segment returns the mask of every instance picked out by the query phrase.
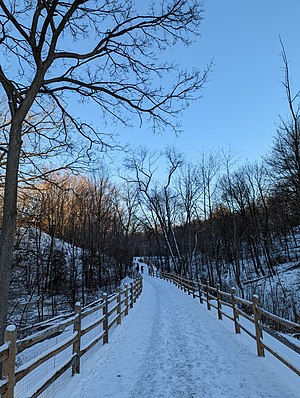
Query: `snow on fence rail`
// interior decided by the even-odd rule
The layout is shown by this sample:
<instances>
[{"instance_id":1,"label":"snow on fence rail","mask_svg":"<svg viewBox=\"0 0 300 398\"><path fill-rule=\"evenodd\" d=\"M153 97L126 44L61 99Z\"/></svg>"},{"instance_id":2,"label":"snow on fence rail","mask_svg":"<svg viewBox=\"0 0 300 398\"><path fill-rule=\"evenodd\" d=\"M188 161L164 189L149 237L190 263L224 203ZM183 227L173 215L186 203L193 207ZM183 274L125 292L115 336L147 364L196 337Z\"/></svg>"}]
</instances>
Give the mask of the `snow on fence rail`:
<instances>
[{"instance_id":1,"label":"snow on fence rail","mask_svg":"<svg viewBox=\"0 0 300 398\"><path fill-rule=\"evenodd\" d=\"M231 293L225 292L220 290L220 286L215 287L209 286L208 281L205 285L199 281L164 272L157 273L152 271L152 276L156 276L170 281L189 294L193 294L193 298L199 297L200 303L206 302L208 311L212 307L216 309L218 313L218 317L221 321L224 316L234 322L235 333L239 334L242 330L256 341L257 352L258 356L265 356L265 350L270 353L291 369L295 373L300 376L300 369L295 366L292 361L285 358L281 353L270 347L270 345L263 341L263 330L275 339L293 351L293 353L300 354L300 346L295 343L280 333L271 328L269 324L278 324L286 328L292 333L300 333L300 324L285 319L273 314L259 306L259 299L257 295L253 295L252 301L246 300L236 296L236 288L231 288ZM222 306L232 308L232 313L225 312ZM250 330L249 325L253 324L255 330ZM248 321L242 322L240 316ZM299 365L299 357L297 361Z\"/></svg>"},{"instance_id":2,"label":"snow on fence rail","mask_svg":"<svg viewBox=\"0 0 300 398\"><path fill-rule=\"evenodd\" d=\"M2 378L0 382L0 397L5 398L12 398L16 397L25 398L33 398L38 397L61 376L68 370L72 368L72 375L80 372L81 358L98 343L106 344L109 340L109 332L114 325L120 325L124 316L128 315L129 310L142 292L142 277L137 277L135 281L130 283L130 286L125 285L124 289L118 288L117 293L109 297L105 293L101 299L81 310L80 302L76 304L74 315L67 319L60 320L58 324L53 324L41 331L20 340L16 340L17 332L14 326L8 326L5 335L5 344L0 347L0 365L2 365ZM50 360L57 359L51 369L47 364ZM16 352L21 359L21 365L17 365ZM33 375L24 385L20 387L21 382ZM57 358L63 353L63 358ZM32 356L28 361L27 355ZM29 354L25 355L28 350Z\"/></svg>"}]
</instances>

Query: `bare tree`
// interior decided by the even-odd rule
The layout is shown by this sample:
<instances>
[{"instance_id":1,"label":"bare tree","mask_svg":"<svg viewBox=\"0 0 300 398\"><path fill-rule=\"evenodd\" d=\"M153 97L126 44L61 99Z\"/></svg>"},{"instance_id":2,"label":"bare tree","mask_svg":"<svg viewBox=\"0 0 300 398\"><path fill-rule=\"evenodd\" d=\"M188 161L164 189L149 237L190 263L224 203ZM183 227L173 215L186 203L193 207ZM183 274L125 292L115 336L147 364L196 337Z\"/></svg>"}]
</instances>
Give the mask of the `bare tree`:
<instances>
[{"instance_id":1,"label":"bare tree","mask_svg":"<svg viewBox=\"0 0 300 398\"><path fill-rule=\"evenodd\" d=\"M181 212L182 216L181 225L182 223L182 238L186 255L187 268L190 275L193 275L193 269L194 255L196 251L197 241L196 221L197 219L197 202L198 202L202 192L201 187L198 182L198 170L196 165L189 163L182 167L181 174L178 179L176 186L178 190L180 203L182 208ZM197 261L196 264L196 275L198 274L197 269Z\"/></svg>"},{"instance_id":2,"label":"bare tree","mask_svg":"<svg viewBox=\"0 0 300 398\"><path fill-rule=\"evenodd\" d=\"M294 222L296 226L300 219L299 203L300 197L300 91L294 92L291 82L289 62L282 42L281 41L284 77L283 81L289 112L289 117L287 121L281 118L281 122L277 130L277 133L274 139L273 145L268 155L265 160L269 166L269 170L274 182L274 187L277 192L281 192L285 195L287 200L292 207L291 212L296 216Z\"/></svg>"},{"instance_id":3,"label":"bare tree","mask_svg":"<svg viewBox=\"0 0 300 398\"><path fill-rule=\"evenodd\" d=\"M154 128L169 126L178 127L172 118L194 98L205 81L207 72L201 73L195 70L190 73L180 71L176 64L158 63L158 54L170 46L179 42L188 44L197 32L202 18L202 5L200 1L176 0L154 3L146 11L144 3L136 10L132 0L74 0L70 1L50 0L26 0L19 2L12 0L0 0L0 46L1 56L0 73L1 93L6 99L9 123L2 230L0 240L0 288L2 296L0 307L0 344L2 340L6 319L10 274L16 222L18 172L22 147L22 130L29 115L45 112L49 119L59 127L59 142L70 142L68 133L71 129L86 139L89 146L95 143L104 145L104 137L72 111L71 101L75 98L83 102L92 102L98 106L99 116L102 120L109 116L128 125L135 114L141 122L144 115L153 122ZM167 82L172 82L169 86L161 81L167 74L173 75Z\"/></svg>"},{"instance_id":4,"label":"bare tree","mask_svg":"<svg viewBox=\"0 0 300 398\"><path fill-rule=\"evenodd\" d=\"M183 261L179 245L174 228L179 221L178 213L179 205L179 196L172 185L175 172L179 170L183 163L182 155L173 148L168 148L161 155L165 156L167 163L167 174L164 182L155 181L155 173L158 168L156 162L160 156L156 154L150 153L144 148L140 148L140 150L132 153L125 161L125 165L131 176L127 177L127 181L133 183L136 187L139 193L140 204L145 217L149 222L149 227L152 228L154 233L158 232L162 235L167 254L172 260L173 269L177 272L185 272ZM170 263L167 270L170 271Z\"/></svg>"},{"instance_id":5,"label":"bare tree","mask_svg":"<svg viewBox=\"0 0 300 398\"><path fill-rule=\"evenodd\" d=\"M198 214L198 221L200 225L203 218L209 225L209 227L204 234L204 246L205 248L204 253L205 261L208 267L208 275L210 283L214 284L214 265L218 272L219 268L218 257L219 243L216 239L214 228L214 223L212 215L213 211L215 198L218 184L217 183L220 171L220 163L219 154L211 152L207 154L202 153L198 166L198 184L202 187L201 204L201 214ZM211 236L208 236L210 232Z\"/></svg>"}]
</instances>

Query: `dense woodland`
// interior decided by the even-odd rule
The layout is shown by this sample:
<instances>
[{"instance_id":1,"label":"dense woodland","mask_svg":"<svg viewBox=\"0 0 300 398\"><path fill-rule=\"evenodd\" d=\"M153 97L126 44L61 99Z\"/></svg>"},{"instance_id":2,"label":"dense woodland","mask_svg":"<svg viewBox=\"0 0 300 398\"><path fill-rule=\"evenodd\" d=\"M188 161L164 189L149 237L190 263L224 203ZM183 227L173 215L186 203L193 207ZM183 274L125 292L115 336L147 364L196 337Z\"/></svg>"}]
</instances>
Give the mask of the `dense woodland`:
<instances>
[{"instance_id":1,"label":"dense woodland","mask_svg":"<svg viewBox=\"0 0 300 398\"><path fill-rule=\"evenodd\" d=\"M229 281L238 287L241 295L248 296L247 281L275 276L279 265L290 262L298 267L300 214L299 209L300 179L299 135L291 124L278 130L270 151L260 163L238 166L235 161L236 157L230 153L204 153L192 162L185 161L184 156L173 148L167 148L162 154L154 154L143 148L130 152L126 157L120 178L111 177L108 170L103 167L101 172L93 176L79 176L66 171L53 173L50 178L29 187L27 183L19 192L19 220L12 283L14 293L26 288L25 311L32 300L40 319L47 315L55 315L59 309L72 308L79 298L84 304L102 290L113 290L130 268L134 255L148 258L151 263L163 269L209 281L212 286L218 283L227 289ZM279 308L278 297L274 297L271 309L299 321L299 304L296 297L289 297L283 308ZM161 174L156 161L165 159L167 173Z\"/></svg>"}]
</instances>

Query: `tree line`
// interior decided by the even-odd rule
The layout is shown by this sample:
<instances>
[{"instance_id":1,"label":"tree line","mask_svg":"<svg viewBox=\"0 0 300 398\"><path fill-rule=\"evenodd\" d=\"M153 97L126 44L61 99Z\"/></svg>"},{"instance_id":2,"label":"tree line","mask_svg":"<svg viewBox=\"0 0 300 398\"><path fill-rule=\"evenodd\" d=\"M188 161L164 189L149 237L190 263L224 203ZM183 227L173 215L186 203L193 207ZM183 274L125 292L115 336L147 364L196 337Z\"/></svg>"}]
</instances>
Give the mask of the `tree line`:
<instances>
[{"instance_id":1,"label":"tree line","mask_svg":"<svg viewBox=\"0 0 300 398\"><path fill-rule=\"evenodd\" d=\"M300 260L298 255L300 215L299 210L300 166L298 134L291 123L279 128L270 151L261 162L237 165L234 154L228 152L202 153L197 159L187 162L182 154L172 147L165 149L161 154L153 153L144 148L133 150L125 158L121 179L112 178L107 169L94 176L86 177L64 172L52 173L50 181L42 181L32 186L20 188L18 204L19 236L16 247L12 283L21 275L29 296L38 297L38 308L42 319L50 300L53 316L60 300L64 300L72 307L79 298L84 303L102 288L108 290L119 283L131 265L133 256L148 258L164 270L209 281L212 286L218 284L226 288L229 280L235 283L243 296L247 295L247 284L254 280L276 276L278 264ZM288 311L296 321L300 312L293 297L289 300ZM28 239L26 232L30 231L34 245L22 245L22 239ZM163 176L157 163L163 156L166 166ZM46 253L44 242L40 237L45 232L49 239ZM56 242L64 242L68 245L63 249ZM275 294L271 305L276 306L277 298ZM277 313L279 308L270 308Z\"/></svg>"},{"instance_id":2,"label":"tree line","mask_svg":"<svg viewBox=\"0 0 300 398\"><path fill-rule=\"evenodd\" d=\"M248 293L247 284L277 275L277 265L299 260L299 235L300 215L299 211L300 161L299 120L286 123L279 127L270 150L260 162L249 163L239 166L235 165L235 157L230 153L205 153L191 162L185 162L183 156L170 147L164 153L168 166L164 181L159 181L154 177L157 172L155 155L144 149L134 153L126 159L127 181L137 188L140 208L140 219L144 229L144 239L143 249L139 253L155 257L156 264L168 272L172 271L178 274L206 280L214 286L218 283L224 287L230 280L234 282L243 296ZM299 307L296 297L288 297L279 281L280 294L285 301L278 307L279 296L275 293L270 303L273 312L284 311L284 315L299 321Z\"/></svg>"},{"instance_id":3,"label":"tree line","mask_svg":"<svg viewBox=\"0 0 300 398\"><path fill-rule=\"evenodd\" d=\"M78 300L84 305L98 297L101 291L112 291L126 275L136 250L135 235L138 231L135 196L131 189L125 184L118 186L112 182L105 172L93 178L75 176L65 171L51 176L51 181L43 181L31 187L20 188L18 203L18 225L12 272L11 291L19 294L12 300L10 317L15 317L22 326L37 316L40 321L49 316L54 316L61 310L72 309ZM13 312L15 308L18 312L23 301L23 309L22 316Z\"/></svg>"}]
</instances>

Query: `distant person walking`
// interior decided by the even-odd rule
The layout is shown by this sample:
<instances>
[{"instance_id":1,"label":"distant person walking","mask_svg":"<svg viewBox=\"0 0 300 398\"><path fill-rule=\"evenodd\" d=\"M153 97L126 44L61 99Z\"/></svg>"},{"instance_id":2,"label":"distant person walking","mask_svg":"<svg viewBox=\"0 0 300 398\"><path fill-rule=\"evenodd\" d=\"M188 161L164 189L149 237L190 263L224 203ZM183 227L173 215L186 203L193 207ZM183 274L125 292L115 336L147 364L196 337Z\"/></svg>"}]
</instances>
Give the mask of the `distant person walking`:
<instances>
[{"instance_id":1,"label":"distant person walking","mask_svg":"<svg viewBox=\"0 0 300 398\"><path fill-rule=\"evenodd\" d=\"M136 268L136 272L139 273L139 264L137 264Z\"/></svg>"},{"instance_id":2,"label":"distant person walking","mask_svg":"<svg viewBox=\"0 0 300 398\"><path fill-rule=\"evenodd\" d=\"M144 268L143 264L142 266L141 264L141 272L143 275Z\"/></svg>"}]
</instances>

